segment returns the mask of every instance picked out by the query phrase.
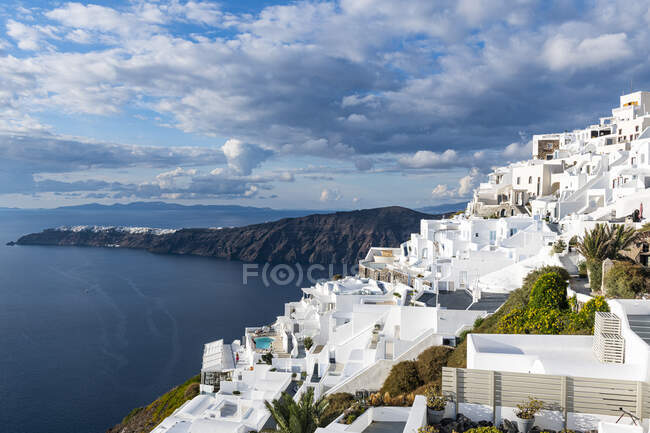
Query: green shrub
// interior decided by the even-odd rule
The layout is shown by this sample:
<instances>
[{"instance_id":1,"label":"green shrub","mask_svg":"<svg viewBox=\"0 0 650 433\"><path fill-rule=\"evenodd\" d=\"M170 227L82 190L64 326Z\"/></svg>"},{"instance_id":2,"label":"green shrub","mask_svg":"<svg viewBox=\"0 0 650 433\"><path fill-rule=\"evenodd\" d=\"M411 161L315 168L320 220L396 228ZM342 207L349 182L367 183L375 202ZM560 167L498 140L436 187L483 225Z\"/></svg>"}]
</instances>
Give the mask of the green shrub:
<instances>
[{"instance_id":1,"label":"green shrub","mask_svg":"<svg viewBox=\"0 0 650 433\"><path fill-rule=\"evenodd\" d=\"M570 320L568 311L564 312L558 309L542 308L517 308L504 315L499 323L498 332L512 334L560 334L567 326Z\"/></svg>"},{"instance_id":2,"label":"green shrub","mask_svg":"<svg viewBox=\"0 0 650 433\"><path fill-rule=\"evenodd\" d=\"M191 399L198 395L200 391L200 383L193 383L189 384L185 390L185 391L184 395L187 400Z\"/></svg>"},{"instance_id":3,"label":"green shrub","mask_svg":"<svg viewBox=\"0 0 650 433\"><path fill-rule=\"evenodd\" d=\"M539 400L528 396L528 400L524 403L520 403L516 405L517 409L515 413L518 418L525 419L534 419L535 415L544 408L544 403Z\"/></svg>"},{"instance_id":4,"label":"green shrub","mask_svg":"<svg viewBox=\"0 0 650 433\"><path fill-rule=\"evenodd\" d=\"M313 339L310 337L305 337L303 341L304 347L308 352L313 345Z\"/></svg>"},{"instance_id":5,"label":"green shrub","mask_svg":"<svg viewBox=\"0 0 650 433\"><path fill-rule=\"evenodd\" d=\"M469 429L464 432L466 433L503 433L497 427L491 426L488 426L484 427L478 427Z\"/></svg>"},{"instance_id":6,"label":"green shrub","mask_svg":"<svg viewBox=\"0 0 650 433\"><path fill-rule=\"evenodd\" d=\"M593 259L588 259L586 263L589 279L590 287L592 291L596 291L600 290L602 282L602 261Z\"/></svg>"},{"instance_id":7,"label":"green shrub","mask_svg":"<svg viewBox=\"0 0 650 433\"><path fill-rule=\"evenodd\" d=\"M473 327L474 328L478 328L483 323L484 319L483 317L477 317L474 322Z\"/></svg>"},{"instance_id":8,"label":"green shrub","mask_svg":"<svg viewBox=\"0 0 650 433\"><path fill-rule=\"evenodd\" d=\"M459 333L457 340L459 343L465 341L466 338L469 333L473 332L473 330L471 329L466 329L462 331Z\"/></svg>"},{"instance_id":9,"label":"green shrub","mask_svg":"<svg viewBox=\"0 0 650 433\"><path fill-rule=\"evenodd\" d=\"M580 261L578 264L578 273L580 277L585 278L587 277L587 265L586 261Z\"/></svg>"},{"instance_id":10,"label":"green shrub","mask_svg":"<svg viewBox=\"0 0 650 433\"><path fill-rule=\"evenodd\" d=\"M122 424L126 424L136 415L141 412L144 408L142 407L137 407L133 409L132 409L127 416L123 418L122 423Z\"/></svg>"},{"instance_id":11,"label":"green shrub","mask_svg":"<svg viewBox=\"0 0 650 433\"><path fill-rule=\"evenodd\" d=\"M328 404L321 415L320 426L323 427L329 424L342 413L353 405L355 402L354 395L347 393L336 393L326 397Z\"/></svg>"},{"instance_id":12,"label":"green shrub","mask_svg":"<svg viewBox=\"0 0 650 433\"><path fill-rule=\"evenodd\" d=\"M380 391L383 394L387 392L392 396L409 393L421 385L418 373L416 361L403 361L393 366Z\"/></svg>"},{"instance_id":13,"label":"green shrub","mask_svg":"<svg viewBox=\"0 0 650 433\"><path fill-rule=\"evenodd\" d=\"M367 407L361 405L357 403L355 403L344 411L344 415L342 420L344 424L351 424L361 415L367 410Z\"/></svg>"},{"instance_id":14,"label":"green shrub","mask_svg":"<svg viewBox=\"0 0 650 433\"><path fill-rule=\"evenodd\" d=\"M442 394L439 386L435 385L431 385L427 387L425 392L425 396L427 400L426 404L429 409L436 411L442 411L446 409L447 399Z\"/></svg>"},{"instance_id":15,"label":"green shrub","mask_svg":"<svg viewBox=\"0 0 650 433\"><path fill-rule=\"evenodd\" d=\"M531 290L529 303L529 307L533 309L564 309L568 308L567 295L567 282L557 273L552 272L540 276L534 284Z\"/></svg>"},{"instance_id":16,"label":"green shrub","mask_svg":"<svg viewBox=\"0 0 650 433\"><path fill-rule=\"evenodd\" d=\"M647 270L641 265L637 265L627 262L616 262L608 271L604 277L603 282L607 296L613 298L634 298L638 295L646 291L650 283Z\"/></svg>"},{"instance_id":17,"label":"green shrub","mask_svg":"<svg viewBox=\"0 0 650 433\"><path fill-rule=\"evenodd\" d=\"M593 334L594 325L596 312L606 312L610 311L608 304L603 296L597 296L585 303L583 307L575 316L574 323L575 321L575 328L573 331L577 333L582 333Z\"/></svg>"},{"instance_id":18,"label":"green shrub","mask_svg":"<svg viewBox=\"0 0 650 433\"><path fill-rule=\"evenodd\" d=\"M441 377L441 368L446 365L448 358L452 351L451 348L443 346L432 346L420 353L416 360L416 366L419 379L422 383L438 382Z\"/></svg>"},{"instance_id":19,"label":"green shrub","mask_svg":"<svg viewBox=\"0 0 650 433\"><path fill-rule=\"evenodd\" d=\"M272 364L273 354L270 352L266 353L265 353L261 356L261 360L267 364L270 365Z\"/></svg>"},{"instance_id":20,"label":"green shrub","mask_svg":"<svg viewBox=\"0 0 650 433\"><path fill-rule=\"evenodd\" d=\"M560 266L543 266L528 273L524 279L521 287L522 291L525 296L525 300L524 304L528 302L528 296L534 284L539 278L539 277L548 273L555 273L559 275L563 281L569 280L570 276L567 270Z\"/></svg>"}]
</instances>

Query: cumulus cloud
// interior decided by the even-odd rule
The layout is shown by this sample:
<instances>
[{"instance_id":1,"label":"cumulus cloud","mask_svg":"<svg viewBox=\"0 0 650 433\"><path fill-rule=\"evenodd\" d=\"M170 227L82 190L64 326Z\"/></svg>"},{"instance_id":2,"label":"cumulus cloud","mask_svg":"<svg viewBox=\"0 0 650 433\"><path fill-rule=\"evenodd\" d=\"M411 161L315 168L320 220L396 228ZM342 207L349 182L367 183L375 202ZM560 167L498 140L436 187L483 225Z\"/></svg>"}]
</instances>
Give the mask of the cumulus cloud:
<instances>
[{"instance_id":1,"label":"cumulus cloud","mask_svg":"<svg viewBox=\"0 0 650 433\"><path fill-rule=\"evenodd\" d=\"M406 8L387 0L345 1L338 4L303 2L265 7L257 14L231 14L211 2L138 2L121 8L69 2L42 12L48 24L23 22L18 15L7 22L9 33L24 51L37 51L31 55L0 59L0 70L21 111L56 106L68 111L101 114L118 112L133 101L146 101L146 107L170 119L169 125L188 132L235 137L246 143L262 143L270 147L326 156L338 155L333 146L359 153L429 150L441 154L451 140L464 148L492 147L508 143L522 126L536 129L566 117L554 107L575 103L574 83L566 82L566 69L590 71L584 82L627 83L628 70L610 69L633 52L642 60L650 49L644 42L647 26L640 6L615 1L589 8L560 4L547 8L527 2L445 1L436 4L415 0ZM63 37L81 43L95 42L92 48L74 52L59 50L57 39ZM580 93L586 106L610 93L611 85L595 90L592 86ZM206 30L184 35L172 30L176 21L201 25ZM211 29L227 27L232 35L215 38ZM635 73L639 78L648 67L648 61L641 60ZM529 79L549 72L542 82ZM44 49L47 43L58 50ZM404 42L395 48L396 38Z\"/></svg>"},{"instance_id":2,"label":"cumulus cloud","mask_svg":"<svg viewBox=\"0 0 650 433\"><path fill-rule=\"evenodd\" d=\"M472 192L478 185L479 179L481 174L478 168L472 168L468 174L460 179L459 183L458 192L458 196L466 196Z\"/></svg>"},{"instance_id":3,"label":"cumulus cloud","mask_svg":"<svg viewBox=\"0 0 650 433\"><path fill-rule=\"evenodd\" d=\"M412 168L433 168L448 167L458 162L458 153L452 149L448 149L441 153L429 151L419 151L412 155L403 157L399 159L399 162L402 166Z\"/></svg>"},{"instance_id":4,"label":"cumulus cloud","mask_svg":"<svg viewBox=\"0 0 650 433\"><path fill-rule=\"evenodd\" d=\"M432 197L436 198L443 197L447 197L455 195L455 191L454 191L444 184L438 184L431 192Z\"/></svg>"},{"instance_id":5,"label":"cumulus cloud","mask_svg":"<svg viewBox=\"0 0 650 433\"><path fill-rule=\"evenodd\" d=\"M457 198L467 198L473 191L477 187L482 175L481 171L477 168L471 168L467 174L459 179L458 186L455 188L451 187L446 184L439 184L433 188L430 195L434 198L454 197Z\"/></svg>"},{"instance_id":6,"label":"cumulus cloud","mask_svg":"<svg viewBox=\"0 0 650 433\"><path fill-rule=\"evenodd\" d=\"M611 89L628 87L631 77L638 88L650 88L650 55L647 2L614 1L537 3L476 0L410 1L408 7L391 0L300 1L263 7L253 13L233 13L212 1L136 1L113 7L75 2L59 3L30 11L16 10L6 18L6 39L0 57L0 131L21 135L11 140L27 143L25 150L5 148L0 136L0 155L13 162L11 185L27 182L33 190L32 173L144 165L168 172L180 167L187 169L202 161L213 168L197 174L150 180L151 188L173 188L162 181L176 182L217 191L216 182L225 190L252 195L271 184L252 180L264 162L277 154L295 166L296 158L324 158L361 172L478 169L482 173L495 164L526 157L525 141L514 143L520 131L532 133L571 129L603 115L617 100ZM54 129L42 119L57 117L130 115L136 109L158 125L217 140L230 139L219 148L183 150L76 143L41 136ZM620 68L633 59L634 68Z\"/></svg>"},{"instance_id":7,"label":"cumulus cloud","mask_svg":"<svg viewBox=\"0 0 650 433\"><path fill-rule=\"evenodd\" d=\"M226 158L228 166L238 174L247 175L251 173L253 169L270 156L272 152L260 148L256 146L244 143L236 139L230 139L223 145L222 150Z\"/></svg>"},{"instance_id":8,"label":"cumulus cloud","mask_svg":"<svg viewBox=\"0 0 650 433\"><path fill-rule=\"evenodd\" d=\"M324 202L337 201L342 199L342 196L340 192L337 188L323 188L320 194L319 201Z\"/></svg>"},{"instance_id":9,"label":"cumulus cloud","mask_svg":"<svg viewBox=\"0 0 650 433\"><path fill-rule=\"evenodd\" d=\"M605 34L590 38L580 39L558 35L548 40L544 47L543 56L551 70L558 70L568 69L573 70L600 66L602 67L630 57L633 53L625 33L617 33L615 34Z\"/></svg>"}]
</instances>

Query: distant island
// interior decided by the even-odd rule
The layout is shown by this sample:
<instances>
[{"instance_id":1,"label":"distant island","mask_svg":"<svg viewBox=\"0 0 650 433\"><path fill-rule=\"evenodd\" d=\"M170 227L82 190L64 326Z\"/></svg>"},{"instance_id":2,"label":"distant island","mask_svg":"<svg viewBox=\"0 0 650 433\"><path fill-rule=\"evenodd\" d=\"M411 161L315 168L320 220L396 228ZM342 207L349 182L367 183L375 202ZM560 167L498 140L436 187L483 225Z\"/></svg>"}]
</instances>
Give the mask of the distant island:
<instances>
[{"instance_id":1,"label":"distant island","mask_svg":"<svg viewBox=\"0 0 650 433\"><path fill-rule=\"evenodd\" d=\"M355 264L366 254L371 245L398 246L413 232L419 231L420 220L443 218L443 214L429 214L401 207L394 206L380 208L324 214L316 214L294 218L284 218L277 221L237 227L219 228L188 228L176 230L158 230L142 228L100 227L91 226L50 229L24 236L9 244L24 245L80 246L93 247L112 247L142 249L155 253L168 254L195 255L252 262L323 264L330 263Z\"/></svg>"}]
</instances>

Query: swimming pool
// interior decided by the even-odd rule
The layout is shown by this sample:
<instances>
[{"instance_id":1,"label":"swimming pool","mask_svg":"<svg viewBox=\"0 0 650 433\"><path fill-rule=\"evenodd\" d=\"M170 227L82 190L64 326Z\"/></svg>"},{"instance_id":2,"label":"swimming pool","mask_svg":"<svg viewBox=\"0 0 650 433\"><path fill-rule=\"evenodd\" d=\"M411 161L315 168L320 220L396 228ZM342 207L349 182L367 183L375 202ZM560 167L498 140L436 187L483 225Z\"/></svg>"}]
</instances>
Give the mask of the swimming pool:
<instances>
[{"instance_id":1,"label":"swimming pool","mask_svg":"<svg viewBox=\"0 0 650 433\"><path fill-rule=\"evenodd\" d=\"M273 341L273 338L269 337L259 337L254 339L256 349L268 349L270 348Z\"/></svg>"}]
</instances>

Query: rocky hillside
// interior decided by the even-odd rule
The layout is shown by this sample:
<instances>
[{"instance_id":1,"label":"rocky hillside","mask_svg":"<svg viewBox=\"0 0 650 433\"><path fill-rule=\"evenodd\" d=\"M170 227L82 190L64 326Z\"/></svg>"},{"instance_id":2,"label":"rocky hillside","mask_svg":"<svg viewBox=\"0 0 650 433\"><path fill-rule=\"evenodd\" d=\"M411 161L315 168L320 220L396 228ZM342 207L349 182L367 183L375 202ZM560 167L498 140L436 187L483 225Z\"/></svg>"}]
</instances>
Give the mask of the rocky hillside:
<instances>
[{"instance_id":1,"label":"rocky hillside","mask_svg":"<svg viewBox=\"0 0 650 433\"><path fill-rule=\"evenodd\" d=\"M20 245L41 245L115 247L144 249L156 253L197 255L252 262L291 263L340 263L353 264L365 255L370 246L387 246L394 247L407 240L411 232L419 232L419 220L438 218L442 215L431 215L400 207L381 208L326 214L317 214L234 228L210 229L183 229L171 232L146 230L135 231L116 228L51 229L21 237L16 243Z\"/></svg>"},{"instance_id":2,"label":"rocky hillside","mask_svg":"<svg viewBox=\"0 0 650 433\"><path fill-rule=\"evenodd\" d=\"M187 381L183 384L175 387L145 407L140 407L132 410L120 423L113 427L108 429L106 433L135 433L148 432L152 430L163 420L170 415L186 401L195 397L199 392L199 374Z\"/></svg>"}]
</instances>

